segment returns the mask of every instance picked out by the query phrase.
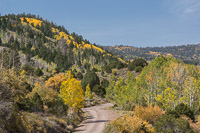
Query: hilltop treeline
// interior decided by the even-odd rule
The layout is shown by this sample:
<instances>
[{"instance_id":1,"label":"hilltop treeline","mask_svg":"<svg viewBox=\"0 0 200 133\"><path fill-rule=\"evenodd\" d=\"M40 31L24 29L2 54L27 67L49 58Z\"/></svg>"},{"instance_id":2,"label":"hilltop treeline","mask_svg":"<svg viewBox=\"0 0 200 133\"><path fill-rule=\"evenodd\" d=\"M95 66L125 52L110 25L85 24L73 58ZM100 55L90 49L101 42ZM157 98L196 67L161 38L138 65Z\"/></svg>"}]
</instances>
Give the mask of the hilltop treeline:
<instances>
[{"instance_id":1,"label":"hilltop treeline","mask_svg":"<svg viewBox=\"0 0 200 133\"><path fill-rule=\"evenodd\" d=\"M200 50L200 46L199 44L195 45L194 44L192 45L186 45L176 46L158 47L150 47L140 48L128 46L104 46L104 50L105 49L115 54L119 55L123 55L124 58L129 59L134 59L140 57L145 58L143 59L150 60L155 59L155 57L162 55L175 57L175 58L183 60L184 62L188 64L192 64L196 65L200 64L199 60Z\"/></svg>"},{"instance_id":2,"label":"hilltop treeline","mask_svg":"<svg viewBox=\"0 0 200 133\"><path fill-rule=\"evenodd\" d=\"M43 60L46 64L46 67L38 65L40 68L51 69L57 69L57 71L63 71L68 69L74 65L81 69L89 69L98 64L99 68L97 69L101 69L105 64L109 64L112 59L118 61L118 59L102 49L95 44L90 44L90 42L82 37L82 36L77 34L73 32L71 34L62 26L58 26L54 23L47 20L42 19L41 17L29 14L24 14L14 15L10 15L0 16L0 45L6 47L10 48L18 53L25 54L28 63L32 65L31 63L37 62L38 58Z\"/></svg>"}]
</instances>

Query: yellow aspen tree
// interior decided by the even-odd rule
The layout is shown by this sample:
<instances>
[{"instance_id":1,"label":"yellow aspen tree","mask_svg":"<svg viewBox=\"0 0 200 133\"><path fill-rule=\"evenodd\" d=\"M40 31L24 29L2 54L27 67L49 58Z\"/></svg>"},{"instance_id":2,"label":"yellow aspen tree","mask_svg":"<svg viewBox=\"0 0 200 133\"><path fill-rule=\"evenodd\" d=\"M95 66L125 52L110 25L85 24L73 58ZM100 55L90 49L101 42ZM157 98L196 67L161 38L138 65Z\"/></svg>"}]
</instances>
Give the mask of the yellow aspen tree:
<instances>
[{"instance_id":1,"label":"yellow aspen tree","mask_svg":"<svg viewBox=\"0 0 200 133\"><path fill-rule=\"evenodd\" d=\"M71 73L68 72L67 75L67 80L62 82L62 84L60 88L60 96L63 100L69 107L69 117L72 118L74 112L76 112L82 107L83 107L84 98L84 94L83 90L81 86L81 82L74 78L70 78L71 74Z\"/></svg>"},{"instance_id":2,"label":"yellow aspen tree","mask_svg":"<svg viewBox=\"0 0 200 133\"><path fill-rule=\"evenodd\" d=\"M193 107L197 105L194 105L195 101L195 99L198 99L199 89L199 84L197 80L193 77L188 77L185 81L185 85L184 83L185 87L184 92L185 92L185 96L187 100L187 105L188 103L191 109Z\"/></svg>"},{"instance_id":3,"label":"yellow aspen tree","mask_svg":"<svg viewBox=\"0 0 200 133\"><path fill-rule=\"evenodd\" d=\"M90 86L89 87L89 83L86 87L85 96L86 98L90 99L94 98L93 97Z\"/></svg>"},{"instance_id":4,"label":"yellow aspen tree","mask_svg":"<svg viewBox=\"0 0 200 133\"><path fill-rule=\"evenodd\" d=\"M175 90L171 88L168 88L164 90L164 96L162 100L163 106L165 109L170 109L175 108L176 104L177 104L176 99L177 101L177 90Z\"/></svg>"}]
</instances>

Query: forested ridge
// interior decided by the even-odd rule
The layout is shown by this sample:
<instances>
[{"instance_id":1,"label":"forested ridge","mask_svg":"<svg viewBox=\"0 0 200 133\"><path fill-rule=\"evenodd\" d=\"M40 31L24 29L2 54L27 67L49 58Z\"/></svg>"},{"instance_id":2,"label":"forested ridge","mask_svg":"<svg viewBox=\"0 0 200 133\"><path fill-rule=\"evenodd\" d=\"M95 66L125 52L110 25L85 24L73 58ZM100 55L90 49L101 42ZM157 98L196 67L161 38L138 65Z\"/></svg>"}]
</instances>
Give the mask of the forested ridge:
<instances>
[{"instance_id":1,"label":"forested ridge","mask_svg":"<svg viewBox=\"0 0 200 133\"><path fill-rule=\"evenodd\" d=\"M140 57L141 59L141 57L145 59L150 61L156 57L162 55L175 57L175 58L183 60L185 63L190 64L198 65L200 64L199 60L200 52L200 45L198 44L193 44L189 45L183 45L175 46L157 47L144 47L138 48L140 47L126 46L121 46L123 45L115 46L103 46L103 48L111 52L120 56L124 55L123 56L123 58L128 59L134 59Z\"/></svg>"},{"instance_id":2,"label":"forested ridge","mask_svg":"<svg viewBox=\"0 0 200 133\"><path fill-rule=\"evenodd\" d=\"M37 67L48 70L49 69L55 69L58 71L63 71L69 68L74 65L77 67L84 69L89 69L95 65L95 67L104 65L110 63L110 60L114 60L118 61L119 60L95 44L96 43L92 44L81 36L73 32L71 34L62 26L57 26L55 23L44 20L41 17L29 14L24 14L14 15L10 14L12 15L1 16L0 23L1 32L0 37L1 37L0 42L2 46L10 48L14 52L20 56L24 56L22 55L25 54L25 59L20 63L24 64L28 63L30 65L36 64Z\"/></svg>"}]
</instances>

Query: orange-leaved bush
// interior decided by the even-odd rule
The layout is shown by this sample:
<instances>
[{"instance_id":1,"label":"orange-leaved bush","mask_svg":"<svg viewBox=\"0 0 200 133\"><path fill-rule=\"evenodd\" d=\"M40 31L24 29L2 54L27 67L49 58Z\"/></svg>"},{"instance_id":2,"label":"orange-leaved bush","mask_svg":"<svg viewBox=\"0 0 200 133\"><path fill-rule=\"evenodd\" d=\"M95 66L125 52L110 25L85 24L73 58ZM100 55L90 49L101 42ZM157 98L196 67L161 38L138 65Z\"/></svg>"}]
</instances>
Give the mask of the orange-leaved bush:
<instances>
[{"instance_id":1,"label":"orange-leaved bush","mask_svg":"<svg viewBox=\"0 0 200 133\"><path fill-rule=\"evenodd\" d=\"M65 75L64 73L58 73L60 74L55 74L53 77L49 78L46 82L46 86L55 90L59 91L60 87L62 83L62 82L66 80Z\"/></svg>"},{"instance_id":2,"label":"orange-leaved bush","mask_svg":"<svg viewBox=\"0 0 200 133\"><path fill-rule=\"evenodd\" d=\"M142 119L142 120L150 122L151 124L155 124L153 123L158 120L158 118L164 114L164 112L160 107L156 105L152 106L152 104L150 104L146 107L140 106L136 106L134 111L134 115Z\"/></svg>"},{"instance_id":3,"label":"orange-leaved bush","mask_svg":"<svg viewBox=\"0 0 200 133\"><path fill-rule=\"evenodd\" d=\"M120 133L124 132L129 133L142 132L155 133L154 128L146 121L144 121L140 118L136 116L133 116L133 112L132 114L131 112L126 114L122 117L119 117L109 123L107 127L105 128L105 132L120 132Z\"/></svg>"}]
</instances>

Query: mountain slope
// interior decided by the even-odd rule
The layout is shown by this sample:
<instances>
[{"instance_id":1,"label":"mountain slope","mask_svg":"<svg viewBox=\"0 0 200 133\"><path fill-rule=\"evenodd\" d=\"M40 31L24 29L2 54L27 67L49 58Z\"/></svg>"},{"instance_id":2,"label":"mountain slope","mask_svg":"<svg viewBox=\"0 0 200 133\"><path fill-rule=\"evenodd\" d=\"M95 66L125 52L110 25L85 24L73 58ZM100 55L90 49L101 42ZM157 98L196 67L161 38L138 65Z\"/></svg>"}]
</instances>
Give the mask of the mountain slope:
<instances>
[{"instance_id":1,"label":"mountain slope","mask_svg":"<svg viewBox=\"0 0 200 133\"><path fill-rule=\"evenodd\" d=\"M11 49L12 53L14 50L16 54L18 54L21 65L28 64L32 66L38 67L47 71L52 71L54 68L58 71L62 71L66 70L70 68L74 68L82 70L87 69L91 69L95 67L98 70L106 64L109 64L111 60L119 61L118 59L95 44L91 44L88 40L85 39L80 35L73 33L70 34L63 26L58 26L52 22L45 20L37 16L29 14L27 15L22 14L18 15L9 15L0 17L0 45L7 48ZM11 66L15 63L11 63L5 66L13 67ZM1 51L1 58L3 54ZM9 59L13 61L13 58Z\"/></svg>"},{"instance_id":2,"label":"mountain slope","mask_svg":"<svg viewBox=\"0 0 200 133\"><path fill-rule=\"evenodd\" d=\"M160 55L168 56L172 56L179 59L183 60L186 63L196 64L200 64L199 57L200 59L200 44L196 44L198 45L186 45L176 46L158 47L152 47L140 48L129 46L104 46L103 48L115 54L119 55L123 55L124 58L128 59L132 59L136 58L141 57L147 60L151 60Z\"/></svg>"}]
</instances>

